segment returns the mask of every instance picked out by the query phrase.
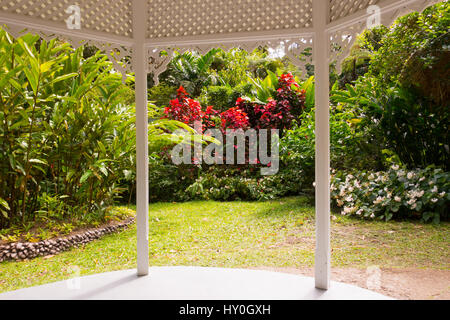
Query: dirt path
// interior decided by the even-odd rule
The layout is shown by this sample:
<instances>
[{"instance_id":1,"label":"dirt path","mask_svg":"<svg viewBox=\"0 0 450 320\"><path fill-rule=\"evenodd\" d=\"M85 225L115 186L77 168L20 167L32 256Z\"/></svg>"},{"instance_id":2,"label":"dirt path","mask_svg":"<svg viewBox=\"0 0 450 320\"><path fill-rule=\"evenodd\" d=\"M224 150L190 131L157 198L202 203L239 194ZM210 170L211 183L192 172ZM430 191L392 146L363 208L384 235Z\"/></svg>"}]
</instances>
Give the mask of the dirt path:
<instances>
[{"instance_id":1,"label":"dirt path","mask_svg":"<svg viewBox=\"0 0 450 320\"><path fill-rule=\"evenodd\" d=\"M446 300L450 300L450 270L420 269L406 268L408 269L386 268L377 269L371 268L367 269L347 268L332 268L332 280L350 284L375 291L380 293L397 299L408 300L425 300L429 299ZM297 274L308 276L313 276L313 268L283 268L257 267L256 269Z\"/></svg>"}]
</instances>

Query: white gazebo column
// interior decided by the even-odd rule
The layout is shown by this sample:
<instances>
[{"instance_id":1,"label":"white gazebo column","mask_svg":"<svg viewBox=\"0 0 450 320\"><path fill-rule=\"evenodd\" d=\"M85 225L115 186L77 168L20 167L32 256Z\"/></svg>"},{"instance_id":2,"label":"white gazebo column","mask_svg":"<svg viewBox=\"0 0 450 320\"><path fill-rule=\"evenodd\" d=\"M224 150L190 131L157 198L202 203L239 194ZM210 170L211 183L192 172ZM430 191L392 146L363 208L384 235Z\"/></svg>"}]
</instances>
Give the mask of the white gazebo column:
<instances>
[{"instance_id":1,"label":"white gazebo column","mask_svg":"<svg viewBox=\"0 0 450 320\"><path fill-rule=\"evenodd\" d=\"M314 57L315 75L315 134L316 138L315 155L315 188L316 234L315 267L315 287L321 289L328 289L330 282L330 170L330 147L329 124L329 63L328 59L329 55L328 36L326 29L328 13L328 0L313 0L313 23L315 32L313 53Z\"/></svg>"},{"instance_id":2,"label":"white gazebo column","mask_svg":"<svg viewBox=\"0 0 450 320\"><path fill-rule=\"evenodd\" d=\"M133 49L133 69L135 73L135 91L136 113L136 161L137 165L136 172L136 182L137 186L136 190L137 217L136 221L137 227L137 272L138 276L148 275L149 266L148 231L148 200L149 196L148 175L148 136L147 81L147 64L145 42L147 19L146 21L147 11L146 1L140 0L133 0L133 36L134 40Z\"/></svg>"}]
</instances>

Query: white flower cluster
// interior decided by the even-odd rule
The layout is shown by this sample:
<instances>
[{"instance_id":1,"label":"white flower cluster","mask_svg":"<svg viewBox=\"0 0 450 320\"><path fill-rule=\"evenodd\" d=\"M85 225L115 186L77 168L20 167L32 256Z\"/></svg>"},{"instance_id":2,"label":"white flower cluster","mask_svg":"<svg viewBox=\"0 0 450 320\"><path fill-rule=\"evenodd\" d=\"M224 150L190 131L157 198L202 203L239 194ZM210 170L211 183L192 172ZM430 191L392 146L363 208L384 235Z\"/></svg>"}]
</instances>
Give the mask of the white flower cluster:
<instances>
[{"instance_id":1,"label":"white flower cluster","mask_svg":"<svg viewBox=\"0 0 450 320\"><path fill-rule=\"evenodd\" d=\"M354 215L374 218L377 216L385 217L389 219L397 212L405 213L408 210L420 212L434 211L439 206L445 205L449 200L446 198L447 190L442 190L444 181L443 176L448 174L439 169L432 168L412 170L407 170L395 164L391 169L385 172L371 172L351 175L353 174L336 173L332 178L331 193L336 205L341 208L341 215Z\"/></svg>"},{"instance_id":2,"label":"white flower cluster","mask_svg":"<svg viewBox=\"0 0 450 320\"><path fill-rule=\"evenodd\" d=\"M374 205L382 203L385 199L385 198L380 196L376 198L377 199L373 201L373 204L376 204Z\"/></svg>"},{"instance_id":3,"label":"white flower cluster","mask_svg":"<svg viewBox=\"0 0 450 320\"><path fill-rule=\"evenodd\" d=\"M407 197L411 199L420 198L425 194L424 190L412 190L407 193Z\"/></svg>"}]
</instances>

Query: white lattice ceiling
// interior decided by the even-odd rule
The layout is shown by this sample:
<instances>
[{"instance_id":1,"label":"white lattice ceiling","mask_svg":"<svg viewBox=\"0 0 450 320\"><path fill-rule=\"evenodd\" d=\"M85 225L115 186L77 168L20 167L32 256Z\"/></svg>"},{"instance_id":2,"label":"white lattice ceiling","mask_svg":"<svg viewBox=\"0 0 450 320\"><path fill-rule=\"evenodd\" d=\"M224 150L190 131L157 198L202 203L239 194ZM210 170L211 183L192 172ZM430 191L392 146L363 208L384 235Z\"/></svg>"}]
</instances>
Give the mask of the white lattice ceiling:
<instances>
[{"instance_id":1,"label":"white lattice ceiling","mask_svg":"<svg viewBox=\"0 0 450 320\"><path fill-rule=\"evenodd\" d=\"M149 42L167 39L198 38L215 36L217 40L229 34L234 35L243 34L247 36L268 34L303 33L313 30L313 9L312 0L156 0L142 0L147 2L147 9L146 36ZM71 15L65 11L71 5L78 5L81 10L81 25L87 39L91 35L106 37L115 36L117 41L133 38L133 25L132 0L0 0L0 21L7 19L9 23L13 20L19 21L23 19L43 26L58 27L60 31L65 29L65 20ZM366 9L372 5L378 5L382 8L392 6L396 4L406 6L416 2L434 3L439 1L406 0L329 0L328 22L336 26L341 21L345 21L352 17L358 17L362 18L367 15Z\"/></svg>"},{"instance_id":2,"label":"white lattice ceiling","mask_svg":"<svg viewBox=\"0 0 450 320\"><path fill-rule=\"evenodd\" d=\"M250 50L257 46L267 44L274 46L285 43L286 54L291 57L298 56L297 52L311 46L316 30L313 23L313 0L116 0L0 0L0 24L6 24L12 34L18 36L23 29L38 33L44 37L61 37L75 45L85 42L89 42L111 53L117 58L130 55L129 51L136 39L136 34L132 28L141 28L140 35L148 48L149 72L156 74L165 68L167 58L160 55L160 50L195 50L206 51L212 47L221 46L225 48L239 46ZM381 23L390 24L394 18L411 10L420 10L439 1L433 0L328 0L327 19L326 29L329 33L331 42L339 42L344 52L337 60L342 59L352 44L356 34L362 31L366 26L366 21L373 11L367 12L370 6L376 5L381 15ZM79 6L81 30L69 30L66 21L72 14L66 10L73 5ZM139 7L148 8L137 15L133 11L134 1L139 1ZM302 67L307 61L298 60L293 62ZM134 16L145 17L138 21L133 21ZM130 64L123 67L129 70Z\"/></svg>"},{"instance_id":3,"label":"white lattice ceiling","mask_svg":"<svg viewBox=\"0 0 450 320\"><path fill-rule=\"evenodd\" d=\"M312 0L244 0L222 1L186 0L182 1L149 0L147 38L153 39L157 38L208 35L217 35L231 33L268 31L310 28L312 27Z\"/></svg>"},{"instance_id":4,"label":"white lattice ceiling","mask_svg":"<svg viewBox=\"0 0 450 320\"><path fill-rule=\"evenodd\" d=\"M53 22L63 27L65 26L65 20L71 15L65 11L70 5L78 5L81 10L81 24L83 29L102 32L127 37L132 37L132 9L130 0L97 0L95 1L89 0L0 0L0 12L3 12L28 18L33 18L40 23Z\"/></svg>"},{"instance_id":5,"label":"white lattice ceiling","mask_svg":"<svg viewBox=\"0 0 450 320\"><path fill-rule=\"evenodd\" d=\"M358 12L363 12L371 5L375 5L382 1L380 0L353 0L349 1L341 0L330 0L329 11L329 22L333 22L338 20L349 16Z\"/></svg>"}]
</instances>

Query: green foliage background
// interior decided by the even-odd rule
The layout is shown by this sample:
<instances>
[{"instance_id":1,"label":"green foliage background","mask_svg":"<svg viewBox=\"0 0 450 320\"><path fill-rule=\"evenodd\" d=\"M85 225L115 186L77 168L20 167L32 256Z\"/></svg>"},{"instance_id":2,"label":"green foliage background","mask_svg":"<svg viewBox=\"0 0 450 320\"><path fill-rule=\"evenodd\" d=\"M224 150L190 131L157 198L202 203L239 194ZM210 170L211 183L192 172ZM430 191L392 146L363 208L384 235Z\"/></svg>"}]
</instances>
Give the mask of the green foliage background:
<instances>
[{"instance_id":1,"label":"green foliage background","mask_svg":"<svg viewBox=\"0 0 450 320\"><path fill-rule=\"evenodd\" d=\"M81 220L87 222L104 220L109 208L125 190L133 191L135 178L135 121L133 77L128 77L127 83L123 85L121 75L116 73L105 55L98 51L84 58L84 48L75 49L57 40L45 41L34 35L28 34L16 39L12 38L6 31L0 30L0 228L19 224L32 226L36 223L44 223L52 220L71 221ZM166 145L180 142L183 137L170 133L179 128L192 129L177 121L160 120L149 124L149 134L150 150L156 150ZM155 116L159 111L149 104L149 116Z\"/></svg>"},{"instance_id":2,"label":"green foliage background","mask_svg":"<svg viewBox=\"0 0 450 320\"><path fill-rule=\"evenodd\" d=\"M106 218L109 207L117 200L131 202L134 197L135 166L134 81L130 74L125 85L105 56L92 47L74 49L58 40L46 41L30 34L14 39L1 29L0 34L0 227L39 221L76 219L96 221ZM446 0L421 12L400 17L391 28L379 27L360 34L343 66L341 75L332 73L330 107L331 166L343 175L354 170L365 172L388 172L393 165L420 172L430 166L448 172L450 163L449 132L449 84L450 6ZM189 165L176 167L168 161L167 149L184 137L171 133L180 127L192 133L191 128L175 121L159 120L149 123L150 159L149 163L150 199L154 201L201 199L228 200L234 199L261 200L302 193L314 193L314 66L308 65L308 74L303 74L285 57L272 57L268 48L261 47L250 53L238 48L228 51L214 49L204 55L195 52L175 53L167 69L159 78L161 84L149 87L149 119L160 119L163 109L175 97L176 89L181 85L205 108L210 105L221 112L234 107L238 96L262 104L275 93L274 76L291 72L306 92L306 109L297 125L283 135L280 146L281 168L277 177L262 177L254 167L228 168ZM440 171L426 171L426 180L435 180ZM359 205L368 207L367 198L359 196ZM443 197L442 208L448 207L448 199ZM413 209L403 209L415 216ZM443 217L447 211L439 209ZM309 49L303 55L311 55Z\"/></svg>"}]
</instances>

